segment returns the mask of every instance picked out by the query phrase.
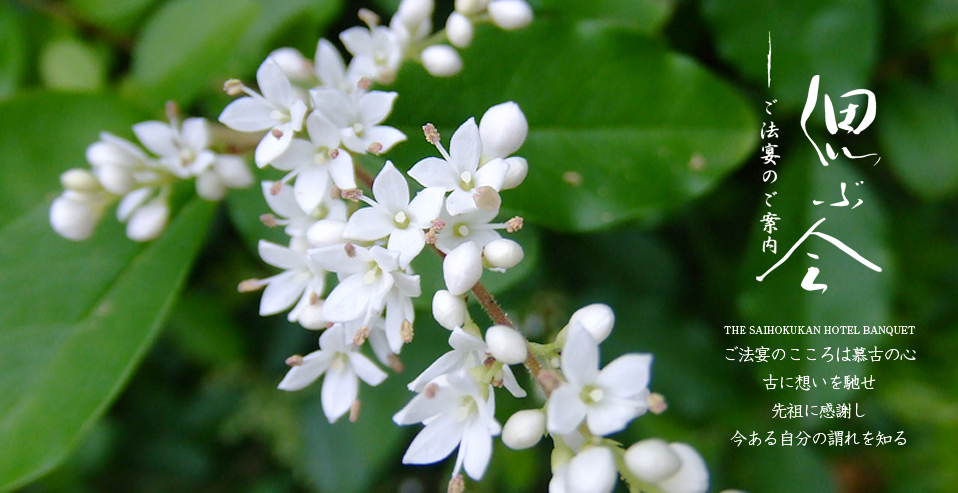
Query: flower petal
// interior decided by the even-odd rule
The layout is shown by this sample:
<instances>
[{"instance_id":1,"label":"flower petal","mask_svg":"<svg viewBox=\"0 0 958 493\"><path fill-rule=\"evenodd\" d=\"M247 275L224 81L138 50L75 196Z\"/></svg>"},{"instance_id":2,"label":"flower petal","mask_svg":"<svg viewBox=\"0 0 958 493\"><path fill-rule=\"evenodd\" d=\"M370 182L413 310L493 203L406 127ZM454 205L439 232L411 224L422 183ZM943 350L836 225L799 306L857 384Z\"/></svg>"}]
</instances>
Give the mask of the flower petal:
<instances>
[{"instance_id":1,"label":"flower petal","mask_svg":"<svg viewBox=\"0 0 958 493\"><path fill-rule=\"evenodd\" d=\"M316 208L327 196L329 176L325 166L311 164L301 168L296 178L294 185L294 189L295 197L300 207L305 211L314 211Z\"/></svg>"},{"instance_id":2,"label":"flower petal","mask_svg":"<svg viewBox=\"0 0 958 493\"><path fill-rule=\"evenodd\" d=\"M315 351L305 356L302 363L298 366L292 367L278 386L279 389L290 391L300 390L313 382L328 369L332 361L333 353L322 351Z\"/></svg>"},{"instance_id":3,"label":"flower petal","mask_svg":"<svg viewBox=\"0 0 958 493\"><path fill-rule=\"evenodd\" d=\"M580 400L577 389L570 385L563 385L552 392L546 405L547 417L547 429L551 433L567 434L572 432L586 418L588 407Z\"/></svg>"},{"instance_id":4,"label":"flower petal","mask_svg":"<svg viewBox=\"0 0 958 493\"><path fill-rule=\"evenodd\" d=\"M268 57L260 66L257 71L257 81L261 94L270 102L277 106L288 109L293 104L293 92L290 82L277 63Z\"/></svg>"},{"instance_id":5,"label":"flower petal","mask_svg":"<svg viewBox=\"0 0 958 493\"><path fill-rule=\"evenodd\" d=\"M452 216L456 216L465 213L475 211L477 207L472 191L466 191L459 188L454 188L446 200L446 211Z\"/></svg>"},{"instance_id":6,"label":"flower petal","mask_svg":"<svg viewBox=\"0 0 958 493\"><path fill-rule=\"evenodd\" d=\"M482 146L478 127L474 118L471 117L458 128L451 139L450 148L450 153L452 160L452 165L457 168L457 172L469 171L471 173L475 173L478 167Z\"/></svg>"},{"instance_id":7,"label":"flower petal","mask_svg":"<svg viewBox=\"0 0 958 493\"><path fill-rule=\"evenodd\" d=\"M315 55L315 72L324 86L338 87L344 79L345 69L344 62L339 52L330 41L320 38Z\"/></svg>"},{"instance_id":8,"label":"flower petal","mask_svg":"<svg viewBox=\"0 0 958 493\"><path fill-rule=\"evenodd\" d=\"M414 439L402 459L403 464L431 464L444 459L449 456L456 447L460 444L464 430L460 423L456 421L452 413L444 413L428 424Z\"/></svg>"},{"instance_id":9,"label":"flower petal","mask_svg":"<svg viewBox=\"0 0 958 493\"><path fill-rule=\"evenodd\" d=\"M181 127L180 136L181 145L185 145L196 152L206 149L209 145L209 127L206 119L202 118L189 118L184 120Z\"/></svg>"},{"instance_id":10,"label":"flower petal","mask_svg":"<svg viewBox=\"0 0 958 493\"><path fill-rule=\"evenodd\" d=\"M258 244L258 252L261 258L268 264L285 270L292 269L305 269L305 259L303 254L286 247L264 240L260 240Z\"/></svg>"},{"instance_id":11,"label":"flower petal","mask_svg":"<svg viewBox=\"0 0 958 493\"><path fill-rule=\"evenodd\" d=\"M564 376L569 382L580 389L595 382L598 372L599 353L597 344L588 331L579 325L574 325L569 328L569 333L561 354L561 368Z\"/></svg>"},{"instance_id":12,"label":"flower petal","mask_svg":"<svg viewBox=\"0 0 958 493\"><path fill-rule=\"evenodd\" d=\"M652 359L652 354L626 354L616 359L604 367L599 373L595 381L599 385L612 391L616 397L627 398L634 397L646 390L649 384Z\"/></svg>"},{"instance_id":13,"label":"flower petal","mask_svg":"<svg viewBox=\"0 0 958 493\"><path fill-rule=\"evenodd\" d=\"M487 428L487 424L476 415L465 429L460 447L460 454L464 455L463 465L466 472L472 479L477 480L481 479L485 472L492 455L492 439Z\"/></svg>"},{"instance_id":14,"label":"flower petal","mask_svg":"<svg viewBox=\"0 0 958 493\"><path fill-rule=\"evenodd\" d=\"M219 121L225 125L235 130L245 132L249 132L265 130L273 127L276 123L271 114L273 109L266 101L251 97L242 97L229 104L223 111L219 117Z\"/></svg>"},{"instance_id":15,"label":"flower petal","mask_svg":"<svg viewBox=\"0 0 958 493\"><path fill-rule=\"evenodd\" d=\"M287 123L274 128L282 133L279 138L275 137L272 132L266 134L257 146L255 153L255 161L258 167L263 168L285 152L291 144L294 133L291 124Z\"/></svg>"},{"instance_id":16,"label":"flower petal","mask_svg":"<svg viewBox=\"0 0 958 493\"><path fill-rule=\"evenodd\" d=\"M355 372L364 382L371 386L376 386L386 379L388 375L378 367L364 355L358 352L350 352L348 355Z\"/></svg>"},{"instance_id":17,"label":"flower petal","mask_svg":"<svg viewBox=\"0 0 958 493\"><path fill-rule=\"evenodd\" d=\"M425 236L422 230L411 227L407 229L396 229L390 234L387 246L388 250L399 252L399 266L406 267L422 251L425 245Z\"/></svg>"},{"instance_id":18,"label":"flower petal","mask_svg":"<svg viewBox=\"0 0 958 493\"><path fill-rule=\"evenodd\" d=\"M348 412L358 395L358 383L357 376L351 364L345 363L338 369L339 363L335 362L326 373L323 384L321 399L324 413L331 424ZM339 353L336 358L341 357L343 353Z\"/></svg>"},{"instance_id":19,"label":"flower petal","mask_svg":"<svg viewBox=\"0 0 958 493\"><path fill-rule=\"evenodd\" d=\"M178 146L178 141L176 133L168 124L157 121L147 121L133 125L133 131L137 138L144 147L153 153L158 156L165 156L178 155L179 151Z\"/></svg>"},{"instance_id":20,"label":"flower petal","mask_svg":"<svg viewBox=\"0 0 958 493\"><path fill-rule=\"evenodd\" d=\"M407 173L424 187L438 187L446 191L452 190L458 186L458 175L448 162L439 158L433 157L427 157L416 163Z\"/></svg>"},{"instance_id":21,"label":"flower petal","mask_svg":"<svg viewBox=\"0 0 958 493\"><path fill-rule=\"evenodd\" d=\"M285 271L272 278L264 290L261 299L259 314L263 316L273 315L289 308L297 302L304 292L309 276L301 272L293 271Z\"/></svg>"},{"instance_id":22,"label":"flower petal","mask_svg":"<svg viewBox=\"0 0 958 493\"><path fill-rule=\"evenodd\" d=\"M370 91L361 97L357 103L357 117L360 123L366 126L371 126L379 124L387 118L392 110L394 102L398 94L396 92Z\"/></svg>"},{"instance_id":23,"label":"flower petal","mask_svg":"<svg viewBox=\"0 0 958 493\"><path fill-rule=\"evenodd\" d=\"M371 299L371 293L369 287L363 280L362 275L356 274L342 280L330 293L324 305L323 317L329 322L350 322L363 316L368 309Z\"/></svg>"},{"instance_id":24,"label":"flower petal","mask_svg":"<svg viewBox=\"0 0 958 493\"><path fill-rule=\"evenodd\" d=\"M353 161L350 153L346 152L339 152L338 155L327 163L327 170L337 187L344 190L357 188Z\"/></svg>"},{"instance_id":25,"label":"flower petal","mask_svg":"<svg viewBox=\"0 0 958 493\"><path fill-rule=\"evenodd\" d=\"M636 400L622 399L607 395L601 402L589 406L587 413L587 422L590 430L594 435L605 436L623 430L630 422L641 414L648 408L645 401L640 402Z\"/></svg>"},{"instance_id":26,"label":"flower petal","mask_svg":"<svg viewBox=\"0 0 958 493\"><path fill-rule=\"evenodd\" d=\"M433 220L438 218L442 209L445 192L442 188L436 187L430 187L419 191L409 204L407 211L410 217L410 224L414 224L421 228L428 228Z\"/></svg>"},{"instance_id":27,"label":"flower petal","mask_svg":"<svg viewBox=\"0 0 958 493\"><path fill-rule=\"evenodd\" d=\"M373 193L377 202L393 213L406 210L409 204L409 192L408 185L401 172L397 170L391 161L387 161L374 181L373 186Z\"/></svg>"},{"instance_id":28,"label":"flower petal","mask_svg":"<svg viewBox=\"0 0 958 493\"><path fill-rule=\"evenodd\" d=\"M396 226L391 216L388 215L378 208L372 207L365 207L354 212L347 223L343 236L349 239L361 241L373 241L387 236L396 231Z\"/></svg>"},{"instance_id":29,"label":"flower petal","mask_svg":"<svg viewBox=\"0 0 958 493\"><path fill-rule=\"evenodd\" d=\"M509 169L508 163L500 157L485 164L477 170L474 177L476 188L483 186L489 186L497 191L501 190L506 175Z\"/></svg>"}]
</instances>

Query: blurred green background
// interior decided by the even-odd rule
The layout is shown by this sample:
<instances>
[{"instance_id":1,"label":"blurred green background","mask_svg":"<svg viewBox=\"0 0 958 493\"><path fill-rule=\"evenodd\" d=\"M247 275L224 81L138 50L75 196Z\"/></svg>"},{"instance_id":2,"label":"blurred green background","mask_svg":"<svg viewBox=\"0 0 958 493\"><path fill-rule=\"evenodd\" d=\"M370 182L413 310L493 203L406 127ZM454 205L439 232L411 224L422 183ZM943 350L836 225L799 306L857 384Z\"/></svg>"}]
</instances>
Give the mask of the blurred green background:
<instances>
[{"instance_id":1,"label":"blurred green background","mask_svg":"<svg viewBox=\"0 0 958 493\"><path fill-rule=\"evenodd\" d=\"M548 340L578 307L601 300L616 309L617 327L602 350L605 362L624 352L654 352L652 389L667 396L669 411L640 418L618 436L625 444L653 436L691 443L707 458L714 492L733 487L752 492L952 492L958 490L958 208L958 2L947 0L592 0L535 0L535 23L516 33L481 27L459 76L435 80L413 63L404 67L393 89L401 93L389 122L411 137L387 156L404 169L433 152L416 130L431 121L448 137L462 121L501 101L516 100L529 118L530 135L520 152L530 163L524 186L503 194L504 216L522 214L527 261L505 277L487 273L485 279L533 340ZM415 341L402 352L406 371L374 389L363 387L360 421L329 424L319 409L319 384L293 395L274 388L285 373L284 357L315 350L316 334L287 323L284 316L257 317L258 295L236 293L239 280L273 274L255 255L256 239L277 235L257 224L266 207L257 188L233 194L222 206L184 198L167 234L149 245L131 243L109 212L92 240L78 245L56 237L45 220L64 170L85 165L84 150L103 130L130 138L133 122L163 118L163 102L175 99L186 113L215 119L229 100L220 87L229 76L252 82L255 69L271 49L292 45L311 58L317 40L357 24L356 11L366 6L389 18L397 0L7 0L0 5L0 409L0 491L51 492L282 492L443 491L452 463L404 468L399 459L417 429L394 427L389 418L412 396L403 385L446 349L446 332L430 320L429 301L439 282L425 283ZM878 118L862 135L826 134L821 102L809 123L814 138L859 154L878 152L882 161L841 159L821 167L799 125L809 81L816 73L839 110L846 91L865 87L877 94ZM762 365L725 361L728 347L788 348L873 347L916 350L917 360L853 365L787 361ZM828 217L822 228L883 268L877 275L820 240L807 250L822 257L813 263L802 251L760 284L753 279L773 263L761 250L765 193L773 192L780 254L820 217ZM497 443L487 476L467 491L545 491L550 476L548 439L535 449L516 453ZM732 434L789 430L905 433L906 446L734 446ZM724 325L915 325L914 336L727 336ZM806 392L764 389L767 376L873 375L875 390ZM776 403L858 403L863 419L775 420L770 409ZM778 183L766 187L759 152L761 121L780 126ZM801 291L800 279L811 265L820 266L827 293ZM541 404L500 395L497 416L502 423L512 411ZM855 210L810 205L812 200L837 201L844 181ZM771 89L764 84L769 32L773 45ZM440 1L435 18L440 26L453 6ZM439 265L428 258L416 267L425 276ZM777 100L768 117L764 101Z\"/></svg>"}]
</instances>

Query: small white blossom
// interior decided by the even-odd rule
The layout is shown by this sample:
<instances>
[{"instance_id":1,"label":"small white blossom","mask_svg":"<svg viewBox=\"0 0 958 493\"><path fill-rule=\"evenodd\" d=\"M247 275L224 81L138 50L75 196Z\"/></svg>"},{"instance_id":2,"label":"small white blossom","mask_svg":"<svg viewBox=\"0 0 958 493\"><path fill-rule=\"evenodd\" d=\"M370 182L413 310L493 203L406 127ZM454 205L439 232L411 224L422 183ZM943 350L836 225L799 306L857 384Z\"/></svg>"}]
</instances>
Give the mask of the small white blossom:
<instances>
[{"instance_id":1,"label":"small white blossom","mask_svg":"<svg viewBox=\"0 0 958 493\"><path fill-rule=\"evenodd\" d=\"M283 390L291 391L300 390L314 381L325 373L321 398L323 410L330 424L349 411L358 394L358 380L360 379L372 386L378 386L388 375L380 369L345 338L345 330L340 324L323 333L319 340L320 349L303 357L300 363L292 367L278 387Z\"/></svg>"},{"instance_id":2,"label":"small white blossom","mask_svg":"<svg viewBox=\"0 0 958 493\"><path fill-rule=\"evenodd\" d=\"M479 123L479 131L482 144L482 153L487 159L504 158L516 152L524 142L528 133L528 124L524 114L516 103L510 101L492 106L484 113Z\"/></svg>"},{"instance_id":3,"label":"small white blossom","mask_svg":"<svg viewBox=\"0 0 958 493\"><path fill-rule=\"evenodd\" d=\"M561 354L561 370L567 382L552 392L547 403L548 428L551 433L571 433L584 419L593 435L607 435L623 430L633 419L647 411L648 387L652 357L648 354L627 354L616 359L599 372L598 366L599 360L598 345L588 331L579 325L569 327L569 333Z\"/></svg>"},{"instance_id":4,"label":"small white blossom","mask_svg":"<svg viewBox=\"0 0 958 493\"><path fill-rule=\"evenodd\" d=\"M451 192L447 199L446 208L449 213L454 216L477 209L476 194L485 188L497 193L501 188L508 166L503 159L495 159L479 167L482 145L479 134L479 130L474 119L470 118L456 130L451 140L449 153L437 142L437 146L444 159L429 157L420 161L409 171L409 175L425 187L440 187Z\"/></svg>"},{"instance_id":5,"label":"small white blossom","mask_svg":"<svg viewBox=\"0 0 958 493\"><path fill-rule=\"evenodd\" d=\"M320 203L308 213L304 211L295 197L293 188L284 184L270 181L263 181L262 188L264 197L271 210L278 216L271 219L277 225L282 225L286 234L292 237L306 237L310 246L325 246L312 238L328 238L328 230L337 228L341 232L346 220L346 205L340 200L327 199ZM327 188L324 192L324 197L329 197L330 191L327 183Z\"/></svg>"},{"instance_id":6,"label":"small white blossom","mask_svg":"<svg viewBox=\"0 0 958 493\"><path fill-rule=\"evenodd\" d=\"M476 244L470 241L462 244L450 252L443 260L443 276L448 291L454 295L462 295L469 291L481 278L482 270L480 249Z\"/></svg>"},{"instance_id":7,"label":"small white blossom","mask_svg":"<svg viewBox=\"0 0 958 493\"><path fill-rule=\"evenodd\" d=\"M351 216L343 233L346 238L364 241L371 241L388 237L387 249L398 252L400 266L404 268L420 253L425 245L425 234L423 230L429 228L432 221L438 217L443 204L444 190L437 188L428 188L421 190L410 202L408 185L402 173L397 170L391 162L387 161L373 183L373 192L376 202L363 196L363 200L372 207L359 209Z\"/></svg>"},{"instance_id":8,"label":"small white blossom","mask_svg":"<svg viewBox=\"0 0 958 493\"><path fill-rule=\"evenodd\" d=\"M393 82L402 62L402 45L396 35L390 28L382 26L374 26L367 28L357 26L347 29L340 34L340 38L346 48L353 56L351 64L356 63L366 67L375 67L375 71L369 75L372 80L384 84L389 84Z\"/></svg>"},{"instance_id":9,"label":"small white blossom","mask_svg":"<svg viewBox=\"0 0 958 493\"><path fill-rule=\"evenodd\" d=\"M668 446L679 458L681 465L675 474L657 483L656 486L665 493L707 493L709 486L709 473L703 458L693 447L683 443L672 443Z\"/></svg>"},{"instance_id":10,"label":"small white blossom","mask_svg":"<svg viewBox=\"0 0 958 493\"><path fill-rule=\"evenodd\" d=\"M513 240L500 238L492 241L485 245L482 252L485 265L491 269L502 272L515 266L522 261L524 257L524 253L521 246Z\"/></svg>"},{"instance_id":11,"label":"small white blossom","mask_svg":"<svg viewBox=\"0 0 958 493\"><path fill-rule=\"evenodd\" d=\"M554 476L549 486L549 493L612 493L618 480L618 474L612 450L607 447L592 447L581 451L577 454L566 464L558 466L554 472Z\"/></svg>"},{"instance_id":12,"label":"small white blossom","mask_svg":"<svg viewBox=\"0 0 958 493\"><path fill-rule=\"evenodd\" d=\"M371 60L354 59L347 68L339 51L327 39L320 39L318 43L315 58L315 74L324 87L338 89L348 94L357 93L359 81L364 77L374 77L377 71Z\"/></svg>"},{"instance_id":13,"label":"small white blossom","mask_svg":"<svg viewBox=\"0 0 958 493\"><path fill-rule=\"evenodd\" d=\"M422 392L428 383L441 375L470 369L483 364L489 352L487 345L481 338L468 333L460 328L456 328L451 333L448 341L453 350L448 352L441 356L408 385L408 389L418 392ZM517 398L525 397L526 393L519 385L515 375L508 366L504 365L502 369L502 381L507 390Z\"/></svg>"},{"instance_id":14,"label":"small white blossom","mask_svg":"<svg viewBox=\"0 0 958 493\"><path fill-rule=\"evenodd\" d=\"M425 426L411 443L403 458L403 464L430 464L447 458L457 446L459 451L452 475L457 475L463 468L471 478L478 480L483 476L492 455L492 437L500 435L501 427L494 417L495 401L491 385L482 390L469 373L464 370L439 376L429 383L429 388L415 397L392 418L399 426L423 422Z\"/></svg>"},{"instance_id":15,"label":"small white blossom","mask_svg":"<svg viewBox=\"0 0 958 493\"><path fill-rule=\"evenodd\" d=\"M486 330L485 338L489 352L496 360L508 365L520 364L524 362L528 354L527 342L524 336L514 329L504 325L495 325Z\"/></svg>"},{"instance_id":16,"label":"small white blossom","mask_svg":"<svg viewBox=\"0 0 958 493\"><path fill-rule=\"evenodd\" d=\"M260 305L260 316L266 316L276 314L297 304L297 311L289 313L288 320L295 321L305 302L315 304L325 289L325 272L305 253L260 239L258 246L260 256L267 264L283 269L282 273L260 281L265 286Z\"/></svg>"},{"instance_id":17,"label":"small white blossom","mask_svg":"<svg viewBox=\"0 0 958 493\"><path fill-rule=\"evenodd\" d=\"M446 290L437 290L432 301L432 309L435 320L443 327L449 330L452 330L463 325L467 311L466 303L462 296L456 296Z\"/></svg>"},{"instance_id":18,"label":"small white blossom","mask_svg":"<svg viewBox=\"0 0 958 493\"><path fill-rule=\"evenodd\" d=\"M232 102L221 113L219 121L236 130L246 132L269 130L257 147L255 153L255 161L258 167L264 167L286 151L292 141L295 132L300 132L308 109L305 102L298 98L289 80L277 63L268 58L260 66L257 72L257 82L262 95L243 86L242 90L248 95Z\"/></svg>"},{"instance_id":19,"label":"small white blossom","mask_svg":"<svg viewBox=\"0 0 958 493\"><path fill-rule=\"evenodd\" d=\"M393 92L371 91L354 98L339 89L320 88L309 91L316 109L339 130L343 146L351 151L362 154L369 152L377 154L387 151L406 138L405 134L392 127L379 125L390 115L397 93Z\"/></svg>"},{"instance_id":20,"label":"small white blossom","mask_svg":"<svg viewBox=\"0 0 958 493\"><path fill-rule=\"evenodd\" d=\"M453 216L443 209L439 219L446 225L436 235L436 247L441 251L447 254L463 243L471 241L481 248L493 241L501 238L501 235L495 230L507 228L505 224L491 223L499 211L487 211L479 209Z\"/></svg>"}]
</instances>

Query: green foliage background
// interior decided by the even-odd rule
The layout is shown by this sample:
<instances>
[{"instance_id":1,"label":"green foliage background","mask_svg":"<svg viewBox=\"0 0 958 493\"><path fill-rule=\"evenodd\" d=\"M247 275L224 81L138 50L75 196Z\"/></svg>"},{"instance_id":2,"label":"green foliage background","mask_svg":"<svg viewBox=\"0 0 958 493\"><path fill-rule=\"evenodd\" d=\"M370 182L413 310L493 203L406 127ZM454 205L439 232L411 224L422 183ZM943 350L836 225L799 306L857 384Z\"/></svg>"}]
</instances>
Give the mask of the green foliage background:
<instances>
[{"instance_id":1,"label":"green foliage background","mask_svg":"<svg viewBox=\"0 0 958 493\"><path fill-rule=\"evenodd\" d=\"M592 0L536 0L536 22L519 32L480 28L460 76L432 79L418 65L406 65L393 89L401 93L390 122L412 137L387 156L406 169L434 151L416 135L423 122L434 122L447 137L463 121L506 99L520 103L530 121L530 135L520 154L529 159L530 173L522 187L504 194L505 215L522 214L528 226L517 239L526 247L527 261L508 275L483 278L532 338L546 340L583 304L604 301L617 311L617 328L603 348L604 361L632 350L655 353L652 388L669 399L668 413L640 418L618 438L627 443L651 436L692 443L707 458L715 491L733 487L752 492L951 492L958 488L958 329L958 4L948 0ZM186 112L214 119L230 99L220 89L229 76L252 82L256 67L273 48L292 45L311 56L317 40L355 24L359 6L390 16L399 1L291 0L7 0L0 9L0 491L52 492L121 491L288 492L443 491L451 464L404 468L398 460L416 430L394 426L389 418L411 395L403 385L446 349L446 332L430 321L429 298L438 285L425 285L415 342L402 352L406 371L374 389L363 388L360 422L328 424L320 409L318 386L292 395L276 390L287 355L315 350L316 334L287 323L284 317L257 317L258 296L236 293L237 281L273 273L255 257L255 240L275 234L254 220L266 209L258 188L232 194L222 206L182 197L169 230L153 244L133 244L109 213L92 240L77 245L54 235L45 220L65 169L85 166L84 151L102 129L129 138L133 122L161 118L164 101L176 100ZM863 135L830 136L816 123L812 134L857 153L878 152L881 163L840 161L821 167L798 125L810 78L817 73L834 101L850 89L871 88L879 100L877 120ZM782 217L776 237L782 250L822 216L826 230L884 268L875 274L838 252L816 245L819 261L797 256L760 284L753 279L771 264L760 248L764 193L774 191L773 210ZM745 345L791 348L880 346L916 350L917 361L849 365L786 361L762 366L725 361L726 349ZM906 446L735 447L734 431L905 431ZM550 474L547 444L519 453L497 444L490 471L468 491L545 491ZM888 338L861 336L726 336L724 325L915 325L915 336ZM762 378L777 376L874 375L874 391L767 391ZM772 420L775 403L855 402L866 417L854 420ZM762 184L759 128L771 119L781 128L777 186ZM811 200L838 201L838 183L849 183L848 199L865 201L854 211L811 206ZM814 264L829 285L826 294L802 292L799 279ZM503 397L497 410L500 421L529 403ZM764 83L769 32L773 43L772 88ZM426 258L415 267L421 273L438 272L438 260ZM452 6L439 2L436 19L441 23ZM762 111L770 99L777 99L771 118Z\"/></svg>"}]
</instances>

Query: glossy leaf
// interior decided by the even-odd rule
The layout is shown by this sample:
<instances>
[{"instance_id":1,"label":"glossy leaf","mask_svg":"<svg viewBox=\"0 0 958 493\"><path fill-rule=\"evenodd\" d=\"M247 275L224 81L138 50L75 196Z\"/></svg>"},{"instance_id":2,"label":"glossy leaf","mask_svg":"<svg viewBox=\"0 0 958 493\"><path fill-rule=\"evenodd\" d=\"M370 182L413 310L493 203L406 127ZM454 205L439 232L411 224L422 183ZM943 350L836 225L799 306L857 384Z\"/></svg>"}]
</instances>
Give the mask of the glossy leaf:
<instances>
[{"instance_id":1,"label":"glossy leaf","mask_svg":"<svg viewBox=\"0 0 958 493\"><path fill-rule=\"evenodd\" d=\"M54 467L103 413L122 388L153 341L205 237L203 233L212 216L215 205L195 199L183 208L164 236L142 248L123 238L118 225L111 223L109 234L102 234L87 243L76 244L55 236L46 222L48 206L40 206L0 231L0 306L17 308L0 313L0 394L4 395L0 408L0 491L7 491L33 479Z\"/></svg>"},{"instance_id":2,"label":"glossy leaf","mask_svg":"<svg viewBox=\"0 0 958 493\"><path fill-rule=\"evenodd\" d=\"M927 89L911 82L893 86L883 91L882 112L877 122L882 145L886 155L888 166L909 190L925 199L938 199L953 194L958 187L958 168L955 164L955 158L958 154L958 109L951 100L939 92Z\"/></svg>"},{"instance_id":3,"label":"glossy leaf","mask_svg":"<svg viewBox=\"0 0 958 493\"><path fill-rule=\"evenodd\" d=\"M844 0L825 2L806 0L783 2L768 2L760 0L706 0L703 10L715 33L717 51L723 59L730 63L743 75L767 92L767 100L778 99L777 108L800 112L807 94L810 80L815 75L821 75L821 91L837 96L851 90L865 87L876 61L879 41L879 8L875 0ZM767 55L771 36L771 88L768 87Z\"/></svg>"},{"instance_id":4,"label":"glossy leaf","mask_svg":"<svg viewBox=\"0 0 958 493\"><path fill-rule=\"evenodd\" d=\"M889 325L890 296L895 280L894 264L885 237L885 223L881 203L869 184L869 168L860 173L839 160L826 167L821 165L808 142L803 139L795 150L784 149L777 182L767 187L767 193L776 192L767 208L762 200L751 238L747 244L748 254L742 269L743 293L739 301L743 325L850 325ZM869 363L834 361L825 356L825 347L831 348L832 356L848 347L852 356L857 346L871 350L877 341L871 335L825 335L824 328L821 335L748 335L740 346L783 348L787 354L783 359L764 364L748 363L758 379L768 378L769 374L786 376L805 375L818 379L818 387L788 397L803 403L843 402L850 392L844 388L833 390L830 379L835 375L862 375ZM769 270L818 220L826 218L814 231L832 236L883 270L876 273L819 236L809 236L784 263L768 273L760 283L756 278ZM771 236L777 243L777 253L762 253L762 244L769 236L761 219L768 212L780 217ZM815 283L828 285L825 291L806 291L800 285L812 266L820 270ZM845 197L850 201L848 206L831 206L842 201L841 183L846 183ZM800 349L799 361L792 361L794 347ZM823 385L822 378L827 378L829 386ZM824 201L814 206L812 200ZM859 199L862 204L852 209Z\"/></svg>"},{"instance_id":5,"label":"glossy leaf","mask_svg":"<svg viewBox=\"0 0 958 493\"><path fill-rule=\"evenodd\" d=\"M400 74L397 105L390 122L399 125L411 138L388 155L400 166L410 166L423 157L437 154L419 136L425 122L434 122L447 142L456 128L470 116L480 117L487 107L514 99L527 115L530 129L525 145L516 153L529 159L529 175L520 188L503 193L503 206L522 215L527 221L557 229L585 232L634 218L652 218L705 192L742 161L759 136L752 111L732 89L688 58L669 52L656 42L632 34L594 26L536 23L519 32L480 31L474 46L464 53L465 72L449 80L436 80L415 67ZM521 56L502 56L521 45Z\"/></svg>"}]
</instances>

